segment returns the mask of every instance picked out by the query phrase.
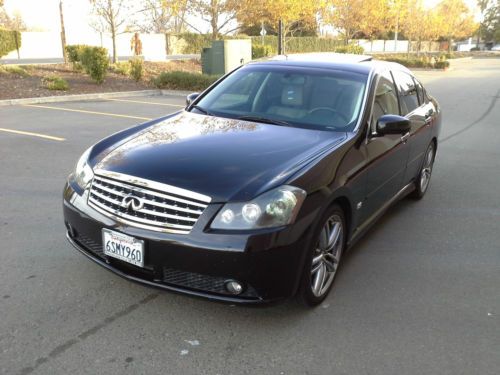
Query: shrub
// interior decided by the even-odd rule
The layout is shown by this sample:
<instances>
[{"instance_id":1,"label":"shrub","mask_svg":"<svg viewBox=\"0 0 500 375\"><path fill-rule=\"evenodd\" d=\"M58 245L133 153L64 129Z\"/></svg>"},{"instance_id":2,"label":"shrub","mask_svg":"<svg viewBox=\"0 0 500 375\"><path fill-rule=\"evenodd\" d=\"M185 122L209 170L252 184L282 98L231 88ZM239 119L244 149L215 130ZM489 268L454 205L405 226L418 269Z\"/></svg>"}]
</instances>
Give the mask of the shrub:
<instances>
[{"instance_id":1,"label":"shrub","mask_svg":"<svg viewBox=\"0 0 500 375\"><path fill-rule=\"evenodd\" d=\"M10 52L15 50L21 47L21 34L19 31L7 30L0 28L0 57L7 55ZM16 43L16 38L17 40L17 46Z\"/></svg>"},{"instance_id":2,"label":"shrub","mask_svg":"<svg viewBox=\"0 0 500 375\"><path fill-rule=\"evenodd\" d=\"M135 80L136 82L140 81L143 75L143 60L139 58L134 58L130 60L129 61L130 73L129 73L131 78Z\"/></svg>"},{"instance_id":3,"label":"shrub","mask_svg":"<svg viewBox=\"0 0 500 375\"><path fill-rule=\"evenodd\" d=\"M267 45L253 45L252 43L252 59L257 59L265 57L272 55L272 50L271 46Z\"/></svg>"},{"instance_id":4,"label":"shrub","mask_svg":"<svg viewBox=\"0 0 500 375\"><path fill-rule=\"evenodd\" d=\"M73 70L77 71L81 71L83 68L81 62L82 55L84 50L90 46L84 45L67 45L65 49L68 59L72 64L73 68Z\"/></svg>"},{"instance_id":5,"label":"shrub","mask_svg":"<svg viewBox=\"0 0 500 375\"><path fill-rule=\"evenodd\" d=\"M106 48L100 47L92 47L86 46L83 51L80 57L82 65L86 73L90 75L91 78L99 84L103 82L106 75L107 69L109 65L109 61L108 52Z\"/></svg>"},{"instance_id":6,"label":"shrub","mask_svg":"<svg viewBox=\"0 0 500 375\"><path fill-rule=\"evenodd\" d=\"M445 61L447 60L443 61L437 61L434 66L435 68L440 69L445 69L449 67L450 65L449 61Z\"/></svg>"},{"instance_id":7,"label":"shrub","mask_svg":"<svg viewBox=\"0 0 500 375\"><path fill-rule=\"evenodd\" d=\"M130 66L129 62L119 62L112 64L109 66L109 70L114 73L122 75L127 76L130 74Z\"/></svg>"},{"instance_id":8,"label":"shrub","mask_svg":"<svg viewBox=\"0 0 500 375\"><path fill-rule=\"evenodd\" d=\"M473 51L480 51L480 48L478 47L473 47L469 50L472 52Z\"/></svg>"},{"instance_id":9,"label":"shrub","mask_svg":"<svg viewBox=\"0 0 500 375\"><path fill-rule=\"evenodd\" d=\"M203 75L203 74L178 71L171 72L163 72L153 80L153 84L160 89L172 89L196 91L200 91L205 89L217 80L220 76Z\"/></svg>"},{"instance_id":10,"label":"shrub","mask_svg":"<svg viewBox=\"0 0 500 375\"><path fill-rule=\"evenodd\" d=\"M349 44L347 45L338 47L334 49L334 52L340 53L353 54L362 54L364 53L364 49L361 46L353 44Z\"/></svg>"},{"instance_id":11,"label":"shrub","mask_svg":"<svg viewBox=\"0 0 500 375\"><path fill-rule=\"evenodd\" d=\"M69 85L67 81L57 76L47 76L42 79L42 82L47 89L52 90L58 90L65 91L69 89Z\"/></svg>"}]
</instances>

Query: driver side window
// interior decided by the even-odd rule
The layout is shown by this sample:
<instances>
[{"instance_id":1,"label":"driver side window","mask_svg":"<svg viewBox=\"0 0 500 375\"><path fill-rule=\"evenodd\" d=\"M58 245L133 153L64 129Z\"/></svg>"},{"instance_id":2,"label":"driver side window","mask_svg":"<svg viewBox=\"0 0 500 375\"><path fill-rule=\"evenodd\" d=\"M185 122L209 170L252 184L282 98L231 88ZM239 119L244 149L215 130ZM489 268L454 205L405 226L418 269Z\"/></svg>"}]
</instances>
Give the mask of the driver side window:
<instances>
[{"instance_id":1,"label":"driver side window","mask_svg":"<svg viewBox=\"0 0 500 375\"><path fill-rule=\"evenodd\" d=\"M399 114L398 100L394 84L392 78L389 73L388 73L381 76L377 84L375 92L375 98L373 103L371 126L371 131L372 133L376 132L376 128L377 120L382 116L388 114Z\"/></svg>"}]
</instances>

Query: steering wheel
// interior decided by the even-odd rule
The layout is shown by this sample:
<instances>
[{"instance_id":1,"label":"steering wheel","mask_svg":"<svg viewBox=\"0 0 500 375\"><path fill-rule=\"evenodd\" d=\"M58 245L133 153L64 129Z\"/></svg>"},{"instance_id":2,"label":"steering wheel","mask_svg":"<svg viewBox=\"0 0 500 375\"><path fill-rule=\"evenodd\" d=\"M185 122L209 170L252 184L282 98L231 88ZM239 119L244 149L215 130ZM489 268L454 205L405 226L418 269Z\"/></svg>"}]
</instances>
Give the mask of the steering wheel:
<instances>
[{"instance_id":1,"label":"steering wheel","mask_svg":"<svg viewBox=\"0 0 500 375\"><path fill-rule=\"evenodd\" d=\"M347 125L349 123L349 119L342 113L332 108L328 107L316 107L307 112L309 113L307 114L314 114L315 112L322 111L328 111L339 117L343 120L344 120Z\"/></svg>"}]
</instances>

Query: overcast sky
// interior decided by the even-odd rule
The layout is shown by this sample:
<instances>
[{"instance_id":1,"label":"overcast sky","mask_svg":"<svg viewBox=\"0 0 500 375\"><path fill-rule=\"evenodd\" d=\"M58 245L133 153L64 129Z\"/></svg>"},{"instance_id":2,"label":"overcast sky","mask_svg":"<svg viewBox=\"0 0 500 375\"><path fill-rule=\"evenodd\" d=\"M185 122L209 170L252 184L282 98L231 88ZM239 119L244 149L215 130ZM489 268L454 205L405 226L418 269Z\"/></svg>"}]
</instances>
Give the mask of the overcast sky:
<instances>
[{"instance_id":1,"label":"overcast sky","mask_svg":"<svg viewBox=\"0 0 500 375\"><path fill-rule=\"evenodd\" d=\"M59 0L4 0L5 7L10 15L15 11L19 11L28 27L48 31L60 31L58 4L59 6ZM89 0L64 0L65 24L67 33L74 35L89 32L90 10ZM476 9L476 0L465 0L471 9ZM439 0L424 0L424 2L430 6L436 4ZM197 27L205 28L208 31L207 23L197 23Z\"/></svg>"}]
</instances>

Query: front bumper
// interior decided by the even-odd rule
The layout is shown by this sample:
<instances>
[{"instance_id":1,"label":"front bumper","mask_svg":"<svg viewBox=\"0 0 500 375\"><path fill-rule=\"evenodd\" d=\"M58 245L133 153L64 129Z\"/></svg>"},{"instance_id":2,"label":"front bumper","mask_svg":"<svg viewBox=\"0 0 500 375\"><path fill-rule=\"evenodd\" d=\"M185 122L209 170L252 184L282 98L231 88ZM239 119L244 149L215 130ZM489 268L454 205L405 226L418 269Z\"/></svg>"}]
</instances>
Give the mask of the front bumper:
<instances>
[{"instance_id":1,"label":"front bumper","mask_svg":"<svg viewBox=\"0 0 500 375\"><path fill-rule=\"evenodd\" d=\"M87 192L76 192L71 181L66 184L64 191L63 208L68 241L78 250L96 263L126 279L166 290L227 302L248 304L267 303L287 298L295 294L301 273L305 252L307 248L309 227L311 223L305 218L297 221L293 226L265 231L232 233L211 231L208 224L221 205L213 204L207 208L189 234L176 234L155 232L127 225L116 221L92 209L87 203ZM102 252L102 228L112 229L145 240L145 267L141 268L107 256ZM225 288L226 280L236 280L244 286L243 292L236 296L229 293Z\"/></svg>"}]
</instances>

